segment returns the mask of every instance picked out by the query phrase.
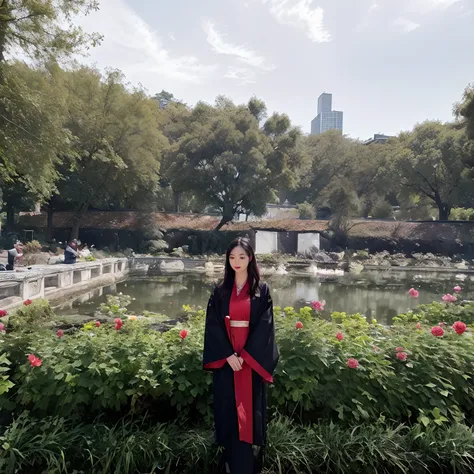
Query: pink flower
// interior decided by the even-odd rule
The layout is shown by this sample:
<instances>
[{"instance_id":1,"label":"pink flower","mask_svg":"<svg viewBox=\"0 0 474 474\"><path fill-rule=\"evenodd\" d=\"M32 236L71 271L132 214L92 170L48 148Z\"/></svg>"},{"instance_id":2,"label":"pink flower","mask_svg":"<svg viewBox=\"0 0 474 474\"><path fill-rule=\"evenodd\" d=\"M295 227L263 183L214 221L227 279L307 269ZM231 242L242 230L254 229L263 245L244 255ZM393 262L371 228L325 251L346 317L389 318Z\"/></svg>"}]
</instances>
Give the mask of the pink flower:
<instances>
[{"instance_id":1,"label":"pink flower","mask_svg":"<svg viewBox=\"0 0 474 474\"><path fill-rule=\"evenodd\" d=\"M401 347L396 347L395 351L398 352L403 352L403 348Z\"/></svg>"},{"instance_id":2,"label":"pink flower","mask_svg":"<svg viewBox=\"0 0 474 474\"><path fill-rule=\"evenodd\" d=\"M182 329L180 332L180 336L183 340L187 337L188 333L189 332L185 329Z\"/></svg>"},{"instance_id":3,"label":"pink flower","mask_svg":"<svg viewBox=\"0 0 474 474\"><path fill-rule=\"evenodd\" d=\"M431 330L432 335L437 337L441 337L444 335L444 331L442 327L438 326L434 326Z\"/></svg>"},{"instance_id":4,"label":"pink flower","mask_svg":"<svg viewBox=\"0 0 474 474\"><path fill-rule=\"evenodd\" d=\"M101 325L100 321L96 321L95 324L96 327L100 327Z\"/></svg>"},{"instance_id":5,"label":"pink flower","mask_svg":"<svg viewBox=\"0 0 474 474\"><path fill-rule=\"evenodd\" d=\"M0 318L5 316L9 313L5 310L4 309L0 310Z\"/></svg>"},{"instance_id":6,"label":"pink flower","mask_svg":"<svg viewBox=\"0 0 474 474\"><path fill-rule=\"evenodd\" d=\"M442 299L444 301L447 303L453 303L457 301L457 298L454 296L450 294L447 294L443 296Z\"/></svg>"},{"instance_id":7,"label":"pink flower","mask_svg":"<svg viewBox=\"0 0 474 474\"><path fill-rule=\"evenodd\" d=\"M4 324L2 323L0 323L0 332L3 332L5 328Z\"/></svg>"},{"instance_id":8,"label":"pink flower","mask_svg":"<svg viewBox=\"0 0 474 474\"><path fill-rule=\"evenodd\" d=\"M314 301L311 303L314 310L315 311L319 311L317 312L323 311L326 303L325 301Z\"/></svg>"},{"instance_id":9,"label":"pink flower","mask_svg":"<svg viewBox=\"0 0 474 474\"><path fill-rule=\"evenodd\" d=\"M373 346L373 348L374 352L378 352L376 353L380 352L380 348L377 346Z\"/></svg>"},{"instance_id":10,"label":"pink flower","mask_svg":"<svg viewBox=\"0 0 474 474\"><path fill-rule=\"evenodd\" d=\"M453 289L456 293L460 293L462 291L462 287L461 287L458 285L453 288Z\"/></svg>"},{"instance_id":11,"label":"pink flower","mask_svg":"<svg viewBox=\"0 0 474 474\"><path fill-rule=\"evenodd\" d=\"M58 338L62 338L64 335L64 331L60 329L56 332L56 334Z\"/></svg>"},{"instance_id":12,"label":"pink flower","mask_svg":"<svg viewBox=\"0 0 474 474\"><path fill-rule=\"evenodd\" d=\"M438 326L439 325L441 327L442 327L446 324L443 322L439 322Z\"/></svg>"},{"instance_id":13,"label":"pink flower","mask_svg":"<svg viewBox=\"0 0 474 474\"><path fill-rule=\"evenodd\" d=\"M302 329L303 327L303 323L299 321L296 323L296 329Z\"/></svg>"},{"instance_id":14,"label":"pink flower","mask_svg":"<svg viewBox=\"0 0 474 474\"><path fill-rule=\"evenodd\" d=\"M419 296L419 291L413 288L411 288L408 293L414 298L418 298Z\"/></svg>"},{"instance_id":15,"label":"pink flower","mask_svg":"<svg viewBox=\"0 0 474 474\"><path fill-rule=\"evenodd\" d=\"M30 299L26 299L28 300L25 300L23 304L26 306L28 306L32 304L32 300Z\"/></svg>"},{"instance_id":16,"label":"pink flower","mask_svg":"<svg viewBox=\"0 0 474 474\"><path fill-rule=\"evenodd\" d=\"M466 324L460 321L458 321L454 323L452 327L455 331L457 334L461 335L465 332L467 328Z\"/></svg>"},{"instance_id":17,"label":"pink flower","mask_svg":"<svg viewBox=\"0 0 474 474\"><path fill-rule=\"evenodd\" d=\"M358 368L359 364L359 363L356 359L352 358L349 358L346 364L349 368L354 369Z\"/></svg>"},{"instance_id":18,"label":"pink flower","mask_svg":"<svg viewBox=\"0 0 474 474\"><path fill-rule=\"evenodd\" d=\"M38 367L42 365L42 360L34 355L35 354L30 354L28 357L29 362L31 367Z\"/></svg>"},{"instance_id":19,"label":"pink flower","mask_svg":"<svg viewBox=\"0 0 474 474\"><path fill-rule=\"evenodd\" d=\"M340 341L342 341L344 339L344 335L340 332L339 331L336 335L336 338Z\"/></svg>"},{"instance_id":20,"label":"pink flower","mask_svg":"<svg viewBox=\"0 0 474 474\"><path fill-rule=\"evenodd\" d=\"M115 324L115 328L117 331L120 330L123 325L123 321L119 318L117 318L114 320Z\"/></svg>"},{"instance_id":21,"label":"pink flower","mask_svg":"<svg viewBox=\"0 0 474 474\"><path fill-rule=\"evenodd\" d=\"M402 361L406 361L407 357L407 353L403 352L397 352L396 356L398 360Z\"/></svg>"},{"instance_id":22,"label":"pink flower","mask_svg":"<svg viewBox=\"0 0 474 474\"><path fill-rule=\"evenodd\" d=\"M421 324L419 321L416 326L416 327L419 331L421 328Z\"/></svg>"}]
</instances>

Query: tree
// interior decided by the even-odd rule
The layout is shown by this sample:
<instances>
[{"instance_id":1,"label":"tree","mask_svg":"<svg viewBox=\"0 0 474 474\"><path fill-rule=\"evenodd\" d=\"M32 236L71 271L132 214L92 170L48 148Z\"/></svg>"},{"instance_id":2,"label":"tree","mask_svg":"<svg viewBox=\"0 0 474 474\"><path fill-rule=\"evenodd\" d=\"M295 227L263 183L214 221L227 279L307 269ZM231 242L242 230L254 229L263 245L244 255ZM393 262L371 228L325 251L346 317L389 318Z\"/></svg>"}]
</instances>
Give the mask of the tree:
<instances>
[{"instance_id":1,"label":"tree","mask_svg":"<svg viewBox=\"0 0 474 474\"><path fill-rule=\"evenodd\" d=\"M286 199L289 192L296 189L300 182L308 165L309 161L308 157L303 146L301 131L297 128L292 126L289 117L285 114L274 113L263 125L263 130L269 139L273 151L267 157L267 161L271 174L273 186L278 192L279 197L281 201ZM254 103L258 100L253 98L249 104L251 106L252 100Z\"/></svg>"},{"instance_id":2,"label":"tree","mask_svg":"<svg viewBox=\"0 0 474 474\"><path fill-rule=\"evenodd\" d=\"M455 206L462 205L466 195L466 190L473 185L467 178L468 169L465 164L472 158L472 148L464 130L460 130L451 124L443 124L439 122L426 122L415 127L413 132L403 133L399 136L395 150L394 169L397 170L402 188L401 192L407 194L418 194L432 201L437 207L440 220L448 220L451 209Z\"/></svg>"},{"instance_id":3,"label":"tree","mask_svg":"<svg viewBox=\"0 0 474 474\"><path fill-rule=\"evenodd\" d=\"M253 213L259 216L265 212L267 202L274 198L270 169L268 161L272 154L273 150L268 138L259 127L258 121L245 106L237 106L227 99L219 96L214 107L201 103L197 104L189 117L188 130L177 143L171 152L173 157L169 175L173 189L190 190L204 202L219 209L223 215L216 231L232 220L236 213Z\"/></svg>"},{"instance_id":4,"label":"tree","mask_svg":"<svg viewBox=\"0 0 474 474\"><path fill-rule=\"evenodd\" d=\"M248 108L249 112L253 115L258 122L261 122L267 115L267 108L265 102L258 98L254 96L249 100L248 104Z\"/></svg>"},{"instance_id":5,"label":"tree","mask_svg":"<svg viewBox=\"0 0 474 474\"><path fill-rule=\"evenodd\" d=\"M19 47L23 52L37 59L56 57L63 54L67 55L79 51L83 46L96 45L100 40L100 36L96 34L87 34L79 27L73 24L74 17L79 14L87 14L99 8L98 0L8 0L0 0L0 67L5 60L5 54Z\"/></svg>"},{"instance_id":6,"label":"tree","mask_svg":"<svg viewBox=\"0 0 474 474\"><path fill-rule=\"evenodd\" d=\"M81 67L65 74L65 86L68 91L68 116L66 124L72 136L72 152L61 168L61 178L58 184L59 194L63 200L75 206L75 221L71 234L71 238L77 238L82 217L91 205L98 207L105 207L112 201L119 205L142 202L152 198L159 182L159 169L161 152L167 145L167 141L157 127L158 108L156 102L139 89L128 91L123 76L119 71L109 71L103 77L98 70L85 67Z\"/></svg>"},{"instance_id":7,"label":"tree","mask_svg":"<svg viewBox=\"0 0 474 474\"><path fill-rule=\"evenodd\" d=\"M468 135L472 139L474 139L474 84L470 84L465 90L463 96L463 100L459 103L455 105L454 109L455 115L465 123Z\"/></svg>"},{"instance_id":8,"label":"tree","mask_svg":"<svg viewBox=\"0 0 474 474\"><path fill-rule=\"evenodd\" d=\"M35 196L38 201L47 199L54 190L54 184L57 178L56 167L61 160L61 156L68 153L70 141L69 133L64 127L66 112L67 97L60 84L62 72L55 63L50 63L43 67L32 68L21 62L15 62L3 66L4 80L0 85L0 109L3 105L3 112L0 116L0 181L2 187L7 187L14 182L24 187L25 191ZM8 203L14 207L14 202Z\"/></svg>"}]
</instances>

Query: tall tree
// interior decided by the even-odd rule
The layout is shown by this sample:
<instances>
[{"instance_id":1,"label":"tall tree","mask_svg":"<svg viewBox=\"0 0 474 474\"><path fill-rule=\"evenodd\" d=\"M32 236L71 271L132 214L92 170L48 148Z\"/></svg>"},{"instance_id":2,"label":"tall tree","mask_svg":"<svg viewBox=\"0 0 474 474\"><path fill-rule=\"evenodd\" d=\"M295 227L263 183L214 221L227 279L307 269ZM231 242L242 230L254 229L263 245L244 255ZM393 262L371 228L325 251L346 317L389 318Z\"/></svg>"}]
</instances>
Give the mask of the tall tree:
<instances>
[{"instance_id":1,"label":"tall tree","mask_svg":"<svg viewBox=\"0 0 474 474\"><path fill-rule=\"evenodd\" d=\"M438 208L439 220L448 220L451 209L455 206L462 206L468 188L472 186L472 182L468 178L469 169L466 165L472 157L473 150L464 130L460 130L451 124L444 124L436 122L426 122L415 127L413 132L400 134L395 151L395 159L393 164L399 175L400 182L402 187L401 192L408 194L417 194L431 200Z\"/></svg>"},{"instance_id":2,"label":"tall tree","mask_svg":"<svg viewBox=\"0 0 474 474\"><path fill-rule=\"evenodd\" d=\"M57 176L56 167L60 161L60 157L68 152L70 145L70 136L64 125L67 107L67 97L61 85L61 71L54 62L43 67L33 68L19 62L3 65L4 82L0 84L0 102L3 107L3 113L0 112L0 186L7 187L13 183L17 183L39 200L46 200L53 191ZM9 206L15 206L10 201Z\"/></svg>"},{"instance_id":3,"label":"tall tree","mask_svg":"<svg viewBox=\"0 0 474 474\"><path fill-rule=\"evenodd\" d=\"M99 71L86 67L82 67L65 74L65 86L69 91L67 127L72 135L73 151L61 170L62 177L58 185L61 198L73 204L75 209L75 221L71 234L73 238L78 236L81 219L90 206L103 207L112 201L119 203L135 203L149 199L158 186L161 151L167 146L167 140L158 129L157 124L159 108L154 100L150 98L140 89L129 91L126 86L123 75L118 71L108 71L104 77Z\"/></svg>"},{"instance_id":4,"label":"tall tree","mask_svg":"<svg viewBox=\"0 0 474 474\"><path fill-rule=\"evenodd\" d=\"M222 217L217 230L232 220L237 213L253 213L257 215L263 214L267 203L274 198L269 159L272 155L273 149L268 138L259 127L258 122L246 106L237 106L227 99L219 96L214 107L201 103L194 108L189 119L188 130L176 144L173 149L169 176L174 189L184 189L191 190L205 203L220 209Z\"/></svg>"},{"instance_id":5,"label":"tall tree","mask_svg":"<svg viewBox=\"0 0 474 474\"><path fill-rule=\"evenodd\" d=\"M463 120L466 125L468 136L472 139L474 139L474 84L471 84L466 88L464 92L462 101L455 105L454 111L457 117Z\"/></svg>"},{"instance_id":6,"label":"tall tree","mask_svg":"<svg viewBox=\"0 0 474 474\"><path fill-rule=\"evenodd\" d=\"M267 157L267 163L271 173L272 185L278 192L280 201L284 201L288 197L289 193L297 188L309 164L309 158L304 148L301 131L297 128L292 126L289 117L285 114L274 113L263 125L263 130L269 139L273 151ZM249 103L249 109L253 116L258 115L258 109L259 103L258 99L254 98Z\"/></svg>"},{"instance_id":7,"label":"tall tree","mask_svg":"<svg viewBox=\"0 0 474 474\"><path fill-rule=\"evenodd\" d=\"M100 41L100 36L96 34L87 34L79 27L73 24L73 20L76 15L89 13L99 7L99 0L0 0L0 65L5 60L6 54L19 47L23 52L35 58L49 58L76 52L84 46L93 45Z\"/></svg>"}]
</instances>

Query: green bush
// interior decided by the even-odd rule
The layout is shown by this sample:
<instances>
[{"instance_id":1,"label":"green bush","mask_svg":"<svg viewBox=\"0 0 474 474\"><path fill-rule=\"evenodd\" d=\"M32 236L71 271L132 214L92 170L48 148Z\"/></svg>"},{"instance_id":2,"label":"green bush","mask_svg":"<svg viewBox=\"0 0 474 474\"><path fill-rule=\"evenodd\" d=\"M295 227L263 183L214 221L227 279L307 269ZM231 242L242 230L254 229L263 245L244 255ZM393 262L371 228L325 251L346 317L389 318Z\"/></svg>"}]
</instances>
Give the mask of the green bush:
<instances>
[{"instance_id":1,"label":"green bush","mask_svg":"<svg viewBox=\"0 0 474 474\"><path fill-rule=\"evenodd\" d=\"M393 206L389 202L382 198L379 198L373 206L370 212L371 216L378 219L384 219L393 217Z\"/></svg>"},{"instance_id":2,"label":"green bush","mask_svg":"<svg viewBox=\"0 0 474 474\"><path fill-rule=\"evenodd\" d=\"M307 202L303 202L305 203L298 204L299 216L300 219L312 220L316 218L316 212L314 206Z\"/></svg>"},{"instance_id":3,"label":"green bush","mask_svg":"<svg viewBox=\"0 0 474 474\"><path fill-rule=\"evenodd\" d=\"M301 419L324 419L346 423L367 421L374 422L382 417L408 423L441 424L465 419L469 422L474 421L474 387L471 381L474 363L474 347L470 333L459 335L447 326L444 337L438 338L431 334L431 325L425 324L418 331L413 320L388 329L360 316L334 312L331 322L316 318L312 309L304 308L297 312L290 308L276 310L277 340L281 356L273 386L270 390L270 406L284 414L297 416ZM63 413L66 408L70 413L95 414L105 410L120 413L146 411L152 406L174 408L181 418L211 418L210 399L211 377L203 372L201 366L205 312L190 310L186 324L188 332L186 339L180 337L181 325L163 333L148 329L151 317L144 322L127 320L126 310L117 303L115 308L108 307L112 314L124 318L124 325L117 331L113 324L97 327L87 324L85 330L58 338L54 330L35 326L36 332L14 331L4 336L2 349L13 363L10 378L16 386L7 393L11 406L29 410L38 415ZM40 367L30 367L27 354L34 354L43 361ZM397 359L397 347L402 347L407 360ZM359 368L350 368L347 364L350 358L358 360ZM303 324L302 330L295 327L297 320ZM338 340L336 333L341 333L344 340ZM463 307L452 305L451 310Z\"/></svg>"},{"instance_id":4,"label":"green bush","mask_svg":"<svg viewBox=\"0 0 474 474\"><path fill-rule=\"evenodd\" d=\"M453 208L450 213L449 219L451 220L458 221L474 221L474 209L470 208Z\"/></svg>"}]
</instances>

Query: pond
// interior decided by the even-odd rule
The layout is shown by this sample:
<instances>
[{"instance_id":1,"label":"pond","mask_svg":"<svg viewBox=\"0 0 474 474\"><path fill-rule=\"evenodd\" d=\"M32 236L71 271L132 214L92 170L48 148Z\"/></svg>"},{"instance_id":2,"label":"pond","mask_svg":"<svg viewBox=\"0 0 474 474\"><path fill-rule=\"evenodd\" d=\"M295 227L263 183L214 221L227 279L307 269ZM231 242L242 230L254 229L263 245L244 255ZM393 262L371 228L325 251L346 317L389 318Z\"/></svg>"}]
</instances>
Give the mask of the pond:
<instances>
[{"instance_id":1,"label":"pond","mask_svg":"<svg viewBox=\"0 0 474 474\"><path fill-rule=\"evenodd\" d=\"M326 300L326 312L336 312L361 313L369 319L375 318L381 323L389 325L395 315L414 308L418 304L423 304L441 300L441 296L446 293L451 293L456 280L426 282L400 281L383 281L373 277L363 276L354 277L348 276L329 279L285 275L264 278L270 285L274 304L283 307L292 306L298 309L315 300ZM61 315L77 315L93 317L96 309L106 298L106 294L119 293L127 294L134 298L129 308L132 313L141 314L144 310L164 314L170 319L176 319L183 316L183 304L206 307L212 285L215 279L200 275L184 275L175 276L163 276L132 278L112 286L90 292L56 307L56 312ZM460 283L464 288L463 295L464 299L474 295L474 286L472 282ZM413 286L420 290L420 296L416 300L409 297L408 290Z\"/></svg>"}]
</instances>

